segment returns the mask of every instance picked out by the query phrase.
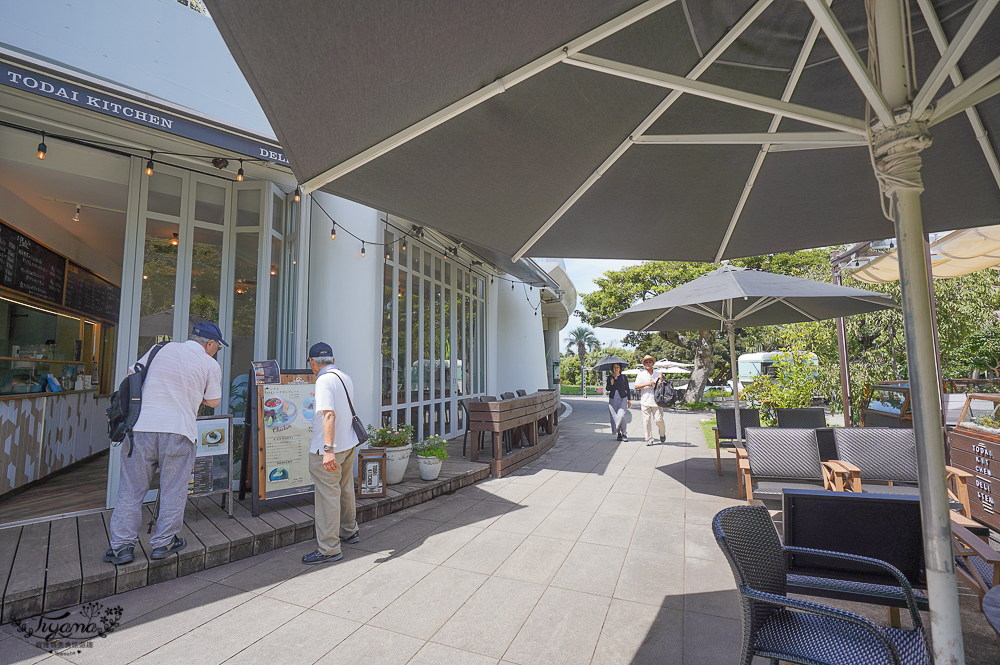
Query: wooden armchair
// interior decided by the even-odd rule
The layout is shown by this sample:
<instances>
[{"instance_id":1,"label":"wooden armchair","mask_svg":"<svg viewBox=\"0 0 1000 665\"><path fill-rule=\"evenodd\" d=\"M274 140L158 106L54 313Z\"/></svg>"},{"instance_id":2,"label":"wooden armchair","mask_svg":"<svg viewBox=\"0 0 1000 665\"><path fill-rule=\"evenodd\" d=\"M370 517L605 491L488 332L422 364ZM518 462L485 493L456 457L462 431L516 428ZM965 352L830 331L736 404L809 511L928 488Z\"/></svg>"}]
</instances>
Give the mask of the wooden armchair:
<instances>
[{"instance_id":1,"label":"wooden armchair","mask_svg":"<svg viewBox=\"0 0 1000 665\"><path fill-rule=\"evenodd\" d=\"M983 538L976 535L960 524L958 520L952 519L952 526L956 564L956 575L964 584L978 596L981 610L983 599L987 592L1000 583L1000 552L994 551Z\"/></svg>"},{"instance_id":2,"label":"wooden armchair","mask_svg":"<svg viewBox=\"0 0 1000 665\"><path fill-rule=\"evenodd\" d=\"M858 492L864 491L888 494L919 495L915 446L915 435L913 429L864 427L860 428L833 428L838 457L835 461L849 472L848 489ZM949 496L952 510L956 510L966 517L971 517L968 485L972 480L973 474L951 466L946 466Z\"/></svg>"},{"instance_id":3,"label":"wooden armchair","mask_svg":"<svg viewBox=\"0 0 1000 665\"><path fill-rule=\"evenodd\" d=\"M828 490L844 491L849 474L845 468L835 461L822 462L815 429L801 428L747 428L745 443L746 457L739 457L738 461L744 484L746 501L750 503L757 499L781 500L782 490L787 488L804 489L817 489L821 487Z\"/></svg>"}]
</instances>

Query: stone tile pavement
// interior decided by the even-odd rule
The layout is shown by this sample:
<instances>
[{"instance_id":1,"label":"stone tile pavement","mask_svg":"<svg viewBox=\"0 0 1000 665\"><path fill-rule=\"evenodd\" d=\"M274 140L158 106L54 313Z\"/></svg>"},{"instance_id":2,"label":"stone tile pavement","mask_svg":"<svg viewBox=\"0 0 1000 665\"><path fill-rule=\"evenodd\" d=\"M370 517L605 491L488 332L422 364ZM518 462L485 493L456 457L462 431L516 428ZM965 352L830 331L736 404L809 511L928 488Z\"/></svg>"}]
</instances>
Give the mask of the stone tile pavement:
<instances>
[{"instance_id":1,"label":"stone tile pavement","mask_svg":"<svg viewBox=\"0 0 1000 665\"><path fill-rule=\"evenodd\" d=\"M723 477L716 474L713 452L705 446L698 414L667 412L667 442L646 447L641 440L641 417L633 410L628 444L610 437L605 399L568 398L575 412L561 420L561 440L549 453L511 477L485 481L415 507L362 525L362 540L338 563L306 568L299 558L315 547L310 541L106 599L103 604L123 606L122 626L91 647L50 654L21 639L11 625L0 631L0 663L181 663L185 665L230 663L471 664L716 664L737 662L742 629L732 575L710 532L710 518L721 508L736 504L735 464L729 454Z\"/></svg>"}]
</instances>

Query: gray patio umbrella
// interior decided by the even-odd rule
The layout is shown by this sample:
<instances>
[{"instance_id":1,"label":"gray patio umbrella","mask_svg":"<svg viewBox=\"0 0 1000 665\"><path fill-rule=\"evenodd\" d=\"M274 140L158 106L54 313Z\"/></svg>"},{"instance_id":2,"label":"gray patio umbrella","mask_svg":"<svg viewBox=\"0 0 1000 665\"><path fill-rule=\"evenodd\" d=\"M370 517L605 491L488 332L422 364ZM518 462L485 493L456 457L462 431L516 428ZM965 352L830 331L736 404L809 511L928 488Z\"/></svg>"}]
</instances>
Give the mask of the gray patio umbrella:
<instances>
[{"instance_id":1,"label":"gray patio umbrella","mask_svg":"<svg viewBox=\"0 0 1000 665\"><path fill-rule=\"evenodd\" d=\"M641 331L696 330L712 329L721 324L728 333L734 395L734 412L737 432L741 432L738 392L738 373L735 350L735 327L751 327L820 320L898 307L892 299L880 293L789 276L725 265L714 271L640 303L601 323L599 327Z\"/></svg>"},{"instance_id":2,"label":"gray patio umbrella","mask_svg":"<svg viewBox=\"0 0 1000 665\"><path fill-rule=\"evenodd\" d=\"M992 0L841 0L595 0L425 0L391 5L361 0L266 3L206 0L213 19L250 84L306 192L322 189L511 255L707 261L896 236L900 250L907 352L913 394L934 651L937 662L962 662L962 644L944 470L944 458L923 240L924 232L1000 224L1000 167L996 155L1000 133L1000 15Z\"/></svg>"}]
</instances>

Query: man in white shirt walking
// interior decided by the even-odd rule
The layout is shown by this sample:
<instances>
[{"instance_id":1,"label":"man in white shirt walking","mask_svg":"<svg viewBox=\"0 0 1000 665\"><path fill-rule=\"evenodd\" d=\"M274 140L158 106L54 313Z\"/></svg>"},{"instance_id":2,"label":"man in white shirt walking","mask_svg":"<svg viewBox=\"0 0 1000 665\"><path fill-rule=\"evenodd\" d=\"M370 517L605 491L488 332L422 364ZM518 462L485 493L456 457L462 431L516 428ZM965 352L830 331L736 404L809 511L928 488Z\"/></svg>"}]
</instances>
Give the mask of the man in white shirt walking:
<instances>
[{"instance_id":1,"label":"man in white shirt walking","mask_svg":"<svg viewBox=\"0 0 1000 665\"><path fill-rule=\"evenodd\" d=\"M652 432L652 421L655 420L659 433L660 444L665 442L665 426L663 421L662 408L655 402L654 389L656 383L661 377L661 373L653 368L656 359L650 355L646 355L642 360L643 369L639 371L635 383L635 388L640 391L640 403L645 433L645 441L647 446L655 443Z\"/></svg>"},{"instance_id":2,"label":"man in white shirt walking","mask_svg":"<svg viewBox=\"0 0 1000 665\"><path fill-rule=\"evenodd\" d=\"M358 438L353 427L353 383L350 377L335 367L332 348L326 343L316 343L309 349L309 365L316 376L315 389L315 407L309 461L310 474L314 482L315 526L318 549L304 556L301 561L306 564L317 564L339 560L343 557L341 541L351 544L359 542L360 538L356 515L354 488L354 468Z\"/></svg>"},{"instance_id":3,"label":"man in white shirt walking","mask_svg":"<svg viewBox=\"0 0 1000 665\"><path fill-rule=\"evenodd\" d=\"M134 549L141 522L142 500L148 490L157 466L160 472L159 507L156 532L150 539L152 559L164 559L186 547L185 539L177 535L181 529L188 492L188 486L195 459L197 432L196 416L200 405L216 408L221 403L221 369L214 357L221 346L227 346L216 323L196 323L188 340L182 343L171 342L162 347L150 365L148 351L139 362L148 368L143 385L140 415L133 428L133 441L128 453L120 457L121 469L116 506L110 522L110 547L102 560L120 565L134 560Z\"/></svg>"}]
</instances>

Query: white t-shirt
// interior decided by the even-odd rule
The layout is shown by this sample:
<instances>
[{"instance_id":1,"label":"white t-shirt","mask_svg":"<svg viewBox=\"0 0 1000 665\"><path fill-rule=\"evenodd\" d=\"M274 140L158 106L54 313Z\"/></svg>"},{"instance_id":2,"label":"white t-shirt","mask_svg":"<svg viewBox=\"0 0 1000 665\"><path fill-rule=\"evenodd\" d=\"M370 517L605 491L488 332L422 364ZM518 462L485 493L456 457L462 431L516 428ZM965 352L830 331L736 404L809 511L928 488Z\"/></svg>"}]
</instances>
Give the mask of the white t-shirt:
<instances>
[{"instance_id":1,"label":"white t-shirt","mask_svg":"<svg viewBox=\"0 0 1000 665\"><path fill-rule=\"evenodd\" d=\"M320 371L315 384L315 408L310 452L315 453L322 452L324 444L323 411L333 411L335 415L334 442L334 452L338 453L349 450L358 444L358 439L352 425L352 414L347 395L354 399L353 382L348 375L331 365L327 365Z\"/></svg>"},{"instance_id":2,"label":"white t-shirt","mask_svg":"<svg viewBox=\"0 0 1000 665\"><path fill-rule=\"evenodd\" d=\"M652 382L652 384L641 389L640 396L640 405L653 407L657 406L654 397L654 387L655 383L661 376L660 370L653 369L652 375L643 368L639 372L635 381L636 384Z\"/></svg>"},{"instance_id":3,"label":"white t-shirt","mask_svg":"<svg viewBox=\"0 0 1000 665\"><path fill-rule=\"evenodd\" d=\"M171 342L164 346L149 365L143 386L140 415L133 429L138 432L174 433L184 436L194 443L197 439L196 419L198 408L204 400L220 399L222 395L221 383L222 373L218 362L206 353L202 345L192 340L181 343ZM146 366L149 351L139 362Z\"/></svg>"}]
</instances>

